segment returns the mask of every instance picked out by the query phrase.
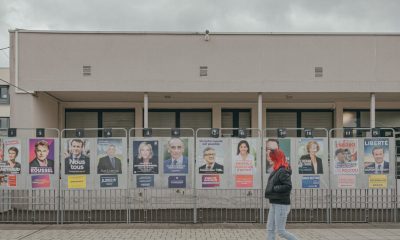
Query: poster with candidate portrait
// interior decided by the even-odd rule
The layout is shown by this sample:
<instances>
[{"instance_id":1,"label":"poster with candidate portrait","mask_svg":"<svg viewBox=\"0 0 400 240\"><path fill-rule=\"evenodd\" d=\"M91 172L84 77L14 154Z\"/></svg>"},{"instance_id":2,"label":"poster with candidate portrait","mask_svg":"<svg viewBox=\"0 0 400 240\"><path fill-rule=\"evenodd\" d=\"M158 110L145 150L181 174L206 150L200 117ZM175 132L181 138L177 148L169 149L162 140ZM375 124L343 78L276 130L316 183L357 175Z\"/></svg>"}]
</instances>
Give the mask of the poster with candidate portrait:
<instances>
[{"instance_id":1,"label":"poster with candidate portrait","mask_svg":"<svg viewBox=\"0 0 400 240\"><path fill-rule=\"evenodd\" d=\"M64 164L64 172L66 175L79 174L90 174L90 158L91 160L90 151L91 143L89 139L75 138L71 138L64 141L64 152L63 156Z\"/></svg>"},{"instance_id":2,"label":"poster with candidate portrait","mask_svg":"<svg viewBox=\"0 0 400 240\"><path fill-rule=\"evenodd\" d=\"M232 172L235 184L234 183L235 188L250 188L254 187L254 181L257 170L257 160L259 165L260 164L257 158L257 154L256 149L257 143L255 139L232 139L232 155L233 157Z\"/></svg>"},{"instance_id":3,"label":"poster with candidate portrait","mask_svg":"<svg viewBox=\"0 0 400 240\"><path fill-rule=\"evenodd\" d=\"M171 138L165 143L163 155L163 169L164 174L174 174L179 173L184 174L188 174L189 164L188 155L189 157L188 143L188 139L180 138Z\"/></svg>"},{"instance_id":4,"label":"poster with candidate portrait","mask_svg":"<svg viewBox=\"0 0 400 240\"><path fill-rule=\"evenodd\" d=\"M389 138L365 138L364 141L364 174L389 174Z\"/></svg>"},{"instance_id":5,"label":"poster with candidate portrait","mask_svg":"<svg viewBox=\"0 0 400 240\"><path fill-rule=\"evenodd\" d=\"M232 173L233 172L236 175L252 175L255 173L257 164L256 153L255 142L251 139L245 140L243 139L239 140L234 139L232 142L233 169Z\"/></svg>"},{"instance_id":6,"label":"poster with candidate portrait","mask_svg":"<svg viewBox=\"0 0 400 240\"><path fill-rule=\"evenodd\" d=\"M3 144L4 142L3 148L4 146L4 160L3 164L0 165L0 172L4 173L5 174L20 174L22 169L21 162L21 152L20 154L21 147L21 143L19 139L4 139Z\"/></svg>"},{"instance_id":7,"label":"poster with candidate portrait","mask_svg":"<svg viewBox=\"0 0 400 240\"><path fill-rule=\"evenodd\" d=\"M97 174L122 174L123 161L125 161L123 151L122 139L104 138L97 138ZM112 175L108 176L111 178Z\"/></svg>"},{"instance_id":8,"label":"poster with candidate portrait","mask_svg":"<svg viewBox=\"0 0 400 240\"><path fill-rule=\"evenodd\" d=\"M271 150L279 148L283 151L289 164L291 160L290 156L291 152L291 139L286 139L280 138L278 139L274 138L270 138L266 140L265 139L264 147L265 145L265 150L264 152L266 161L265 173L269 174L273 171L272 164L272 163L269 157L269 154Z\"/></svg>"},{"instance_id":9,"label":"poster with candidate portrait","mask_svg":"<svg viewBox=\"0 0 400 240\"><path fill-rule=\"evenodd\" d=\"M316 139L302 138L298 140L298 147L296 157L297 155L298 166L298 170L299 174L324 174L323 164L326 160L324 158L324 154L325 148L323 139Z\"/></svg>"},{"instance_id":10,"label":"poster with candidate portrait","mask_svg":"<svg viewBox=\"0 0 400 240\"><path fill-rule=\"evenodd\" d=\"M217 139L211 138L213 139L200 139L199 142L197 154L197 161L196 159L198 172L200 174L224 174L224 164L225 152L223 148L223 139ZM219 179L218 177L214 179Z\"/></svg>"},{"instance_id":11,"label":"poster with candidate portrait","mask_svg":"<svg viewBox=\"0 0 400 240\"><path fill-rule=\"evenodd\" d=\"M55 160L55 139L39 138L28 138L29 151L28 155L29 161L29 174L54 174ZM38 179L43 179L39 177L35 177Z\"/></svg>"},{"instance_id":12,"label":"poster with candidate portrait","mask_svg":"<svg viewBox=\"0 0 400 240\"><path fill-rule=\"evenodd\" d=\"M348 174L350 175L353 174L359 174L358 146L358 140L356 139L342 138L332 139L332 144L331 159L334 159L333 164L334 175Z\"/></svg>"},{"instance_id":13,"label":"poster with candidate portrait","mask_svg":"<svg viewBox=\"0 0 400 240\"><path fill-rule=\"evenodd\" d=\"M147 141L133 141L133 174L159 174L159 140L149 140ZM144 177L140 179L145 179Z\"/></svg>"}]
</instances>

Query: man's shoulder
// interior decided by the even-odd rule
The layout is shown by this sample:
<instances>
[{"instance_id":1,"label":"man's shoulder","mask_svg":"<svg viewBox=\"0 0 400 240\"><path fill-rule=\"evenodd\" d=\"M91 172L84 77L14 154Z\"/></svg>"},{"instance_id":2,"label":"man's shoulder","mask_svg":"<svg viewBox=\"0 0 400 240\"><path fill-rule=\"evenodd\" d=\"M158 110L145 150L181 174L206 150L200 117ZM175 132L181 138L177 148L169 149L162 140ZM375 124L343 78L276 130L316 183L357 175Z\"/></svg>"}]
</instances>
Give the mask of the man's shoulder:
<instances>
[{"instance_id":1,"label":"man's shoulder","mask_svg":"<svg viewBox=\"0 0 400 240\"><path fill-rule=\"evenodd\" d=\"M384 160L384 165L385 169L387 167L389 167L389 162L385 161Z\"/></svg>"},{"instance_id":2,"label":"man's shoulder","mask_svg":"<svg viewBox=\"0 0 400 240\"><path fill-rule=\"evenodd\" d=\"M215 162L214 166L217 167L223 167L223 165L216 162Z\"/></svg>"},{"instance_id":3,"label":"man's shoulder","mask_svg":"<svg viewBox=\"0 0 400 240\"><path fill-rule=\"evenodd\" d=\"M32 166L39 164L38 163L36 158L30 162L29 165Z\"/></svg>"}]
</instances>

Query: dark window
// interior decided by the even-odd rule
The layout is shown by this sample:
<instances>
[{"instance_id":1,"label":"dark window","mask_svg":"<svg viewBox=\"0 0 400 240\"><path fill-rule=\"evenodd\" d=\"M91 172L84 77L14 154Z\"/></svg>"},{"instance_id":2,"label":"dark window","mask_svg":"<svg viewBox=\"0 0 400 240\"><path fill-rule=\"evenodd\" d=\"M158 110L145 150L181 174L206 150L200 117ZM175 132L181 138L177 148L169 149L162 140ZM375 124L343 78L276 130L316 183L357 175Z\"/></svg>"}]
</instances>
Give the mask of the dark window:
<instances>
[{"instance_id":1,"label":"dark window","mask_svg":"<svg viewBox=\"0 0 400 240\"><path fill-rule=\"evenodd\" d=\"M221 126L223 128L251 128L251 110L249 109L222 109L222 113ZM224 131L225 134L229 134L234 135L232 136L237 136L237 131L233 131L230 133L228 131Z\"/></svg>"},{"instance_id":2,"label":"dark window","mask_svg":"<svg viewBox=\"0 0 400 240\"><path fill-rule=\"evenodd\" d=\"M199 128L212 128L212 109L149 109L148 120L148 124L149 128L193 128L195 131Z\"/></svg>"},{"instance_id":3,"label":"dark window","mask_svg":"<svg viewBox=\"0 0 400 240\"><path fill-rule=\"evenodd\" d=\"M82 128L124 128L128 130L135 127L135 114L134 110L128 109L65 109L65 128L69 129ZM85 134L86 137L94 137L101 136L101 133L89 132L89 135Z\"/></svg>"},{"instance_id":4,"label":"dark window","mask_svg":"<svg viewBox=\"0 0 400 240\"><path fill-rule=\"evenodd\" d=\"M6 117L0 117L0 128L9 128L10 126L10 118Z\"/></svg>"},{"instance_id":5,"label":"dark window","mask_svg":"<svg viewBox=\"0 0 400 240\"><path fill-rule=\"evenodd\" d=\"M318 109L313 110L305 109L268 109L266 113L266 124L267 128L324 128L329 129L333 128L334 115L332 110ZM289 131L287 136L292 137L301 136L302 132ZM326 136L326 133L321 131L319 132L315 132L313 136Z\"/></svg>"},{"instance_id":6,"label":"dark window","mask_svg":"<svg viewBox=\"0 0 400 240\"><path fill-rule=\"evenodd\" d=\"M0 103L5 104L9 104L9 86L0 86Z\"/></svg>"}]
</instances>

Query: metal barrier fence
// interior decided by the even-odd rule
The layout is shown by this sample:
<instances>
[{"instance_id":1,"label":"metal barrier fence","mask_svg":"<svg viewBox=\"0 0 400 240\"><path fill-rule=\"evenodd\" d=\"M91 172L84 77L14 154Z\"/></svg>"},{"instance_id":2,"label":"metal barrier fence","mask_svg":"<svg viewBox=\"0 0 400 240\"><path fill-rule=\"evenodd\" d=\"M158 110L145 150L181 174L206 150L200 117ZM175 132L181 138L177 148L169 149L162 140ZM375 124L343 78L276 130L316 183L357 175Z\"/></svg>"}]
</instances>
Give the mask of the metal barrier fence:
<instances>
[{"instance_id":1,"label":"metal barrier fence","mask_svg":"<svg viewBox=\"0 0 400 240\"><path fill-rule=\"evenodd\" d=\"M132 148L134 141L145 141L154 140L157 131L161 131L160 136L167 136L170 129L153 129L153 136L137 137L144 129L132 129L128 136L126 156L128 160L127 183L124 187L104 189L95 187L98 182L97 176L87 180L88 189L71 189L66 187L68 183L63 182L68 175L61 174L63 177L59 184L65 187L50 189L0 189L0 223L144 223L149 222L178 223L256 222L265 222L268 215L269 204L264 198L264 188L267 180L265 160L266 143L269 138L283 138L277 134L280 129L265 129L262 137L257 129L245 129L245 138L258 147L254 151L256 158L261 160L257 168L261 176L259 180L254 180L252 187L235 188L235 178L227 173L234 167L225 161L226 173L232 178L220 180L220 186L216 188L204 187L198 171L204 148L199 141L209 138L216 139L224 138L231 145L237 144L240 129L223 129L219 129L219 137L211 136L214 129L199 130L197 139L189 130L181 129L180 137L192 139L186 143L193 144L191 159L196 159L189 173L186 187L168 188L163 182L169 175L160 174L163 178L154 178L154 188L137 187L137 176L132 171L133 157ZM291 197L291 211L288 217L288 222L320 222L324 223L349 222L398 222L400 199L397 195L396 180L390 180L394 172L388 175L388 187L383 189L371 189L367 187L349 189L332 187L334 174L330 164L328 173L328 188L299 188L303 175L296 173L294 177L296 182ZM304 144L300 138L305 137L304 129L286 129L290 135L301 137L292 139L292 149ZM335 138L330 131L326 154L332 165L333 160L330 145ZM323 134L314 129L315 138L324 138ZM357 134L359 139L371 136L365 135L366 129L361 129L364 135ZM24 185L29 187L30 179L26 178ZM61 158L63 147L60 143L59 153ZM160 137L160 144L168 141ZM297 169L299 163L291 162ZM291 159L298 159L292 152ZM259 139L251 142L251 136ZM97 132L104 129L91 129ZM230 151L234 152L234 146ZM53 183L56 187L59 183Z\"/></svg>"}]
</instances>

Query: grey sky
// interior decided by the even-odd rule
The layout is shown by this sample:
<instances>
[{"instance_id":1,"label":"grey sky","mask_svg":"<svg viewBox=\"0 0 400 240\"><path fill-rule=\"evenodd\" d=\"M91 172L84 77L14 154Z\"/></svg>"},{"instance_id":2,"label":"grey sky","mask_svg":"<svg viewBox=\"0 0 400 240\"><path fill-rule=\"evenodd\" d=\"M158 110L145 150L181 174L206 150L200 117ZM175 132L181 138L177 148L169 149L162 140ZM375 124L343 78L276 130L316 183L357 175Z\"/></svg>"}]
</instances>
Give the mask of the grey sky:
<instances>
[{"instance_id":1,"label":"grey sky","mask_svg":"<svg viewBox=\"0 0 400 240\"><path fill-rule=\"evenodd\" d=\"M216 32L400 32L400 0L240 0L143 0L22 0L0 0L0 48L9 46L8 29L51 30L83 30L126 31L184 31L195 32L208 30ZM0 67L8 66L8 51L0 51Z\"/></svg>"}]
</instances>

